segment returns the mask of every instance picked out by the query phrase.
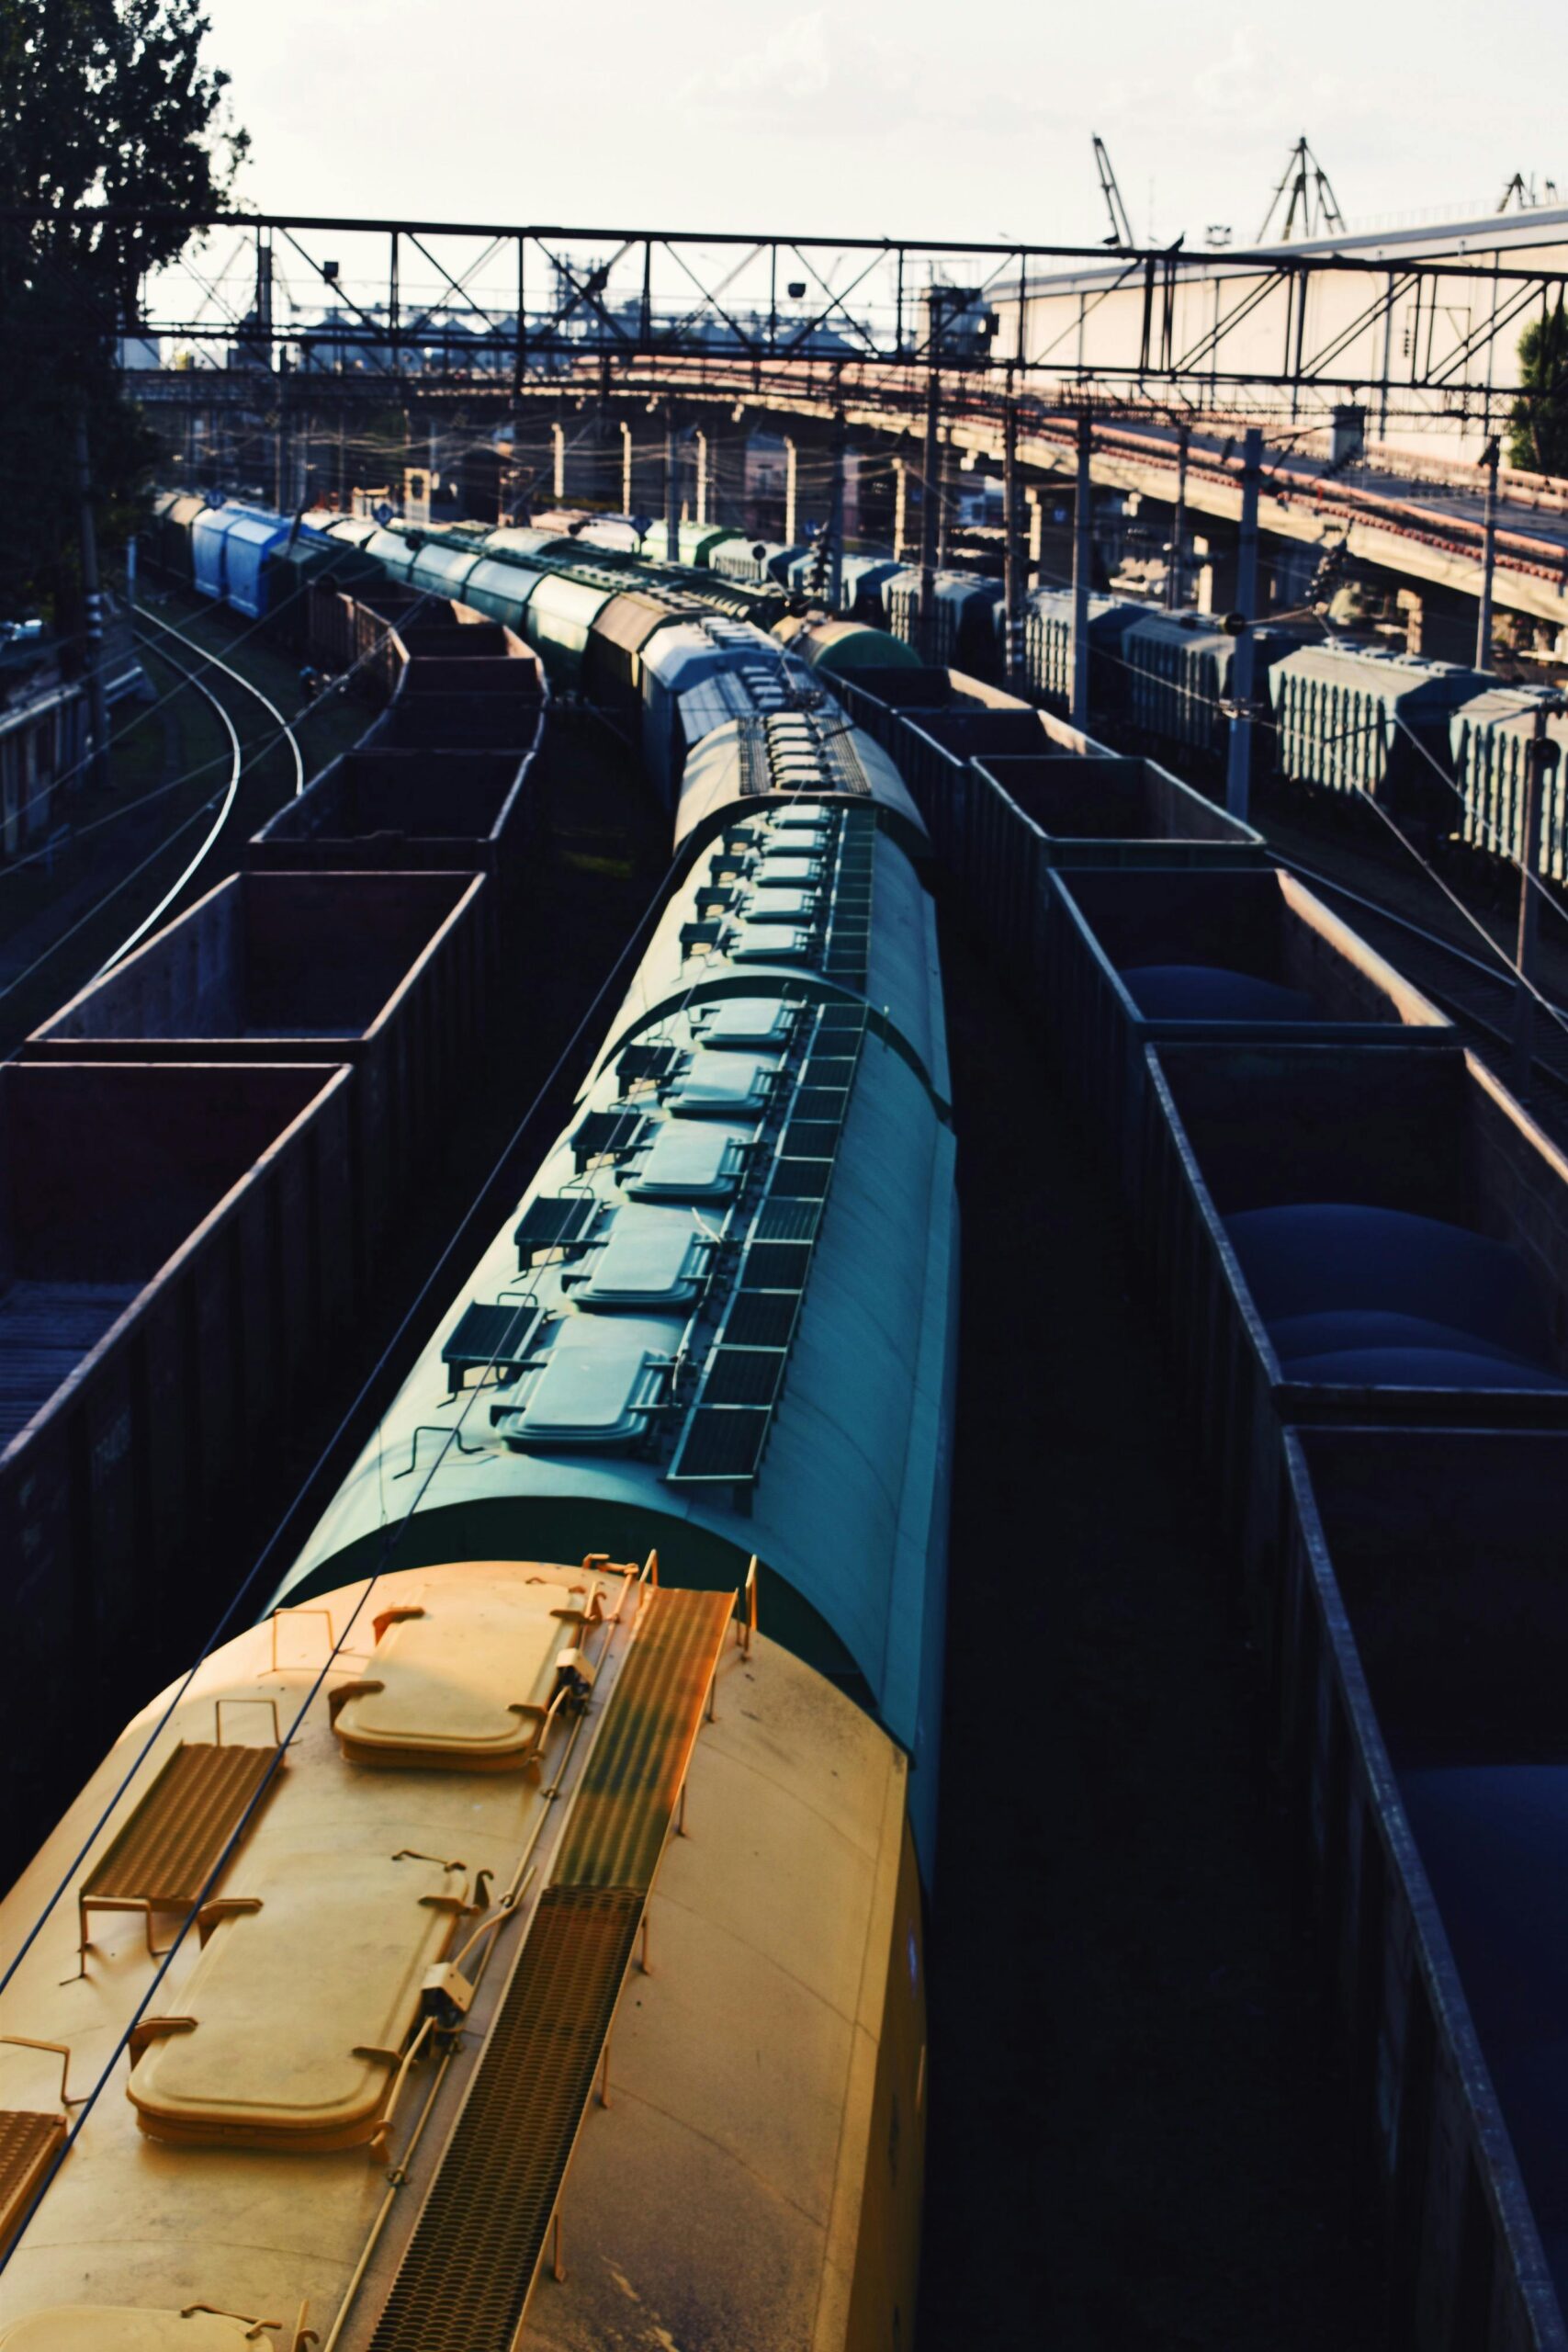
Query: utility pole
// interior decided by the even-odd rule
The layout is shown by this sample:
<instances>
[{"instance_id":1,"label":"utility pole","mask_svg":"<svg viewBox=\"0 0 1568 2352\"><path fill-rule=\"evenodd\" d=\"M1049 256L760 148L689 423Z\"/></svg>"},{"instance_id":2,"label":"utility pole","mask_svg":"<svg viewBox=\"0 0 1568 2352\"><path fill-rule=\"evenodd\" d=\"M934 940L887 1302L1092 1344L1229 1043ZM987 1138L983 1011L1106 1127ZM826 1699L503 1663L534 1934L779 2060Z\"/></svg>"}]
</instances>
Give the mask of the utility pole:
<instances>
[{"instance_id":1,"label":"utility pole","mask_svg":"<svg viewBox=\"0 0 1568 2352\"><path fill-rule=\"evenodd\" d=\"M1075 503L1073 568L1073 651L1071 716L1073 725L1087 729L1089 720L1089 610L1093 560L1092 474L1092 423L1087 413L1078 416L1077 433L1077 483Z\"/></svg>"},{"instance_id":2,"label":"utility pole","mask_svg":"<svg viewBox=\"0 0 1568 2352\"><path fill-rule=\"evenodd\" d=\"M837 614L840 608L842 594L843 526L846 428L845 413L841 406L835 408L830 435L830 466L828 562L825 586L829 613Z\"/></svg>"},{"instance_id":3,"label":"utility pole","mask_svg":"<svg viewBox=\"0 0 1568 2352\"><path fill-rule=\"evenodd\" d=\"M107 786L110 781L107 711L104 674L104 616L96 543L85 400L77 401L75 443L79 501L79 537L86 650L86 674L91 737L90 779L96 785Z\"/></svg>"},{"instance_id":4,"label":"utility pole","mask_svg":"<svg viewBox=\"0 0 1568 2352\"><path fill-rule=\"evenodd\" d=\"M276 512L285 512L291 506L289 426L286 405L285 385L280 373L276 386L274 438L274 477L275 490L274 505Z\"/></svg>"},{"instance_id":5,"label":"utility pole","mask_svg":"<svg viewBox=\"0 0 1568 2352\"><path fill-rule=\"evenodd\" d=\"M1549 718L1568 707L1561 696L1543 697L1537 705L1532 739L1527 750L1519 858L1520 874L1517 953L1512 1028L1513 1084L1517 1094L1529 1094L1533 1063L1538 953L1539 889L1537 882L1545 799L1549 783L1559 764L1562 746L1548 732Z\"/></svg>"},{"instance_id":6,"label":"utility pole","mask_svg":"<svg viewBox=\"0 0 1568 2352\"><path fill-rule=\"evenodd\" d=\"M934 662L936 613L935 580L940 493L938 477L940 379L935 335L936 311L933 288L933 353L928 385L921 483L919 628L921 659L929 664Z\"/></svg>"},{"instance_id":7,"label":"utility pole","mask_svg":"<svg viewBox=\"0 0 1568 2352\"><path fill-rule=\"evenodd\" d=\"M679 512L679 451L675 406L672 401L666 404L665 468L665 526L666 560L672 564L678 560L680 549Z\"/></svg>"},{"instance_id":8,"label":"utility pole","mask_svg":"<svg viewBox=\"0 0 1568 2352\"><path fill-rule=\"evenodd\" d=\"M1184 549L1188 469L1191 435L1190 426L1184 422L1178 429L1178 471L1168 572L1166 601L1167 610L1179 610L1184 604Z\"/></svg>"},{"instance_id":9,"label":"utility pole","mask_svg":"<svg viewBox=\"0 0 1568 2352\"><path fill-rule=\"evenodd\" d=\"M1019 560L1018 481L1017 453L1018 424L1013 372L1010 365L1007 371L1004 401L1004 586L1006 683L1015 688L1023 675L1023 606L1021 568Z\"/></svg>"},{"instance_id":10,"label":"utility pole","mask_svg":"<svg viewBox=\"0 0 1568 2352\"><path fill-rule=\"evenodd\" d=\"M274 290L273 254L270 232L257 231L256 252L255 311L257 365L270 373L273 367Z\"/></svg>"},{"instance_id":11,"label":"utility pole","mask_svg":"<svg viewBox=\"0 0 1568 2352\"><path fill-rule=\"evenodd\" d=\"M1492 665L1493 613L1499 453L1499 440L1495 436L1488 441L1482 463L1485 470L1483 521L1483 577L1478 610L1475 665L1478 670L1488 671Z\"/></svg>"},{"instance_id":12,"label":"utility pole","mask_svg":"<svg viewBox=\"0 0 1568 2352\"><path fill-rule=\"evenodd\" d=\"M1258 524L1262 438L1258 427L1249 427L1245 435L1241 518L1237 566L1235 611L1227 617L1227 628L1235 638L1231 672L1231 707L1225 807L1230 814L1245 821L1248 812L1250 779L1252 710L1256 664L1254 628L1258 601Z\"/></svg>"}]
</instances>

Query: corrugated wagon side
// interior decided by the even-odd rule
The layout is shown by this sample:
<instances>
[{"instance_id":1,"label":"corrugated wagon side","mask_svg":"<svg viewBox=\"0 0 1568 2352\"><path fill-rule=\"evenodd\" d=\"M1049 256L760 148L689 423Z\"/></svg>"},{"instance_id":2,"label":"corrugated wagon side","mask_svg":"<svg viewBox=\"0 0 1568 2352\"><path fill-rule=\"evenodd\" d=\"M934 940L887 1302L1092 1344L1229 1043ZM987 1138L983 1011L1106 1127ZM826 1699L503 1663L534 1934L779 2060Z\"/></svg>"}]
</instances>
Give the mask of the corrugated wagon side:
<instances>
[{"instance_id":1,"label":"corrugated wagon side","mask_svg":"<svg viewBox=\"0 0 1568 2352\"><path fill-rule=\"evenodd\" d=\"M1272 1577L1284 1424L1355 1423L1568 1427L1568 1163L1482 1064L1455 1047L1290 1046L1150 1046L1138 1223L1185 1403L1220 1492L1224 1529L1255 1598L1266 1595Z\"/></svg>"},{"instance_id":2,"label":"corrugated wagon side","mask_svg":"<svg viewBox=\"0 0 1568 2352\"><path fill-rule=\"evenodd\" d=\"M378 605L353 605L355 630L369 632L371 661L365 673L388 705L383 718L355 749L339 758L266 824L246 847L253 869L481 873L491 882L482 911L488 961L494 970L504 927L532 872L541 824L548 697L541 666L510 628L459 619L452 605L435 598L385 617Z\"/></svg>"},{"instance_id":3,"label":"corrugated wagon side","mask_svg":"<svg viewBox=\"0 0 1568 2352\"><path fill-rule=\"evenodd\" d=\"M1274 871L1077 871L1050 879L1055 903L1044 930L1049 1048L1070 1091L1087 1109L1125 1198L1136 1205L1150 1045L1185 1041L1258 1045L1272 1039L1296 1044L1452 1043L1450 1023L1293 876Z\"/></svg>"},{"instance_id":4,"label":"corrugated wagon side","mask_svg":"<svg viewBox=\"0 0 1568 2352\"><path fill-rule=\"evenodd\" d=\"M216 1616L221 1596L204 1585L199 1539L212 1513L242 1506L254 1464L281 1432L288 1400L327 1364L345 1326L353 1294L347 1072L340 1068L148 1064L17 1064L0 1070L0 1148L7 1182L0 1237L0 1370L7 1427L0 1462L0 1645L13 1699L25 1690L29 1721L43 1723L113 1666L118 1647L142 1654L148 1614L183 1600Z\"/></svg>"},{"instance_id":5,"label":"corrugated wagon side","mask_svg":"<svg viewBox=\"0 0 1568 2352\"><path fill-rule=\"evenodd\" d=\"M486 1008L485 877L457 873L261 872L232 876L77 996L27 1042L28 1058L56 1061L319 1062L327 1057L351 1064L355 1261L367 1278L417 1165L436 1146L483 1031Z\"/></svg>"},{"instance_id":6,"label":"corrugated wagon side","mask_svg":"<svg viewBox=\"0 0 1568 2352\"><path fill-rule=\"evenodd\" d=\"M1564 1994L1559 1898L1541 1869L1541 1833L1561 1823L1566 1792L1556 1662L1568 1629L1560 1530L1568 1441L1559 1434L1420 1429L1296 1430L1286 1437L1276 1633L1268 1654L1282 1783L1302 1829L1326 1978L1348 2047L1368 2167L1382 2199L1396 2327L1419 2352L1474 2344L1496 2352L1562 2352L1568 2341L1559 2301L1568 2245L1568 2188L1558 2153L1567 2109L1558 2062Z\"/></svg>"}]
</instances>

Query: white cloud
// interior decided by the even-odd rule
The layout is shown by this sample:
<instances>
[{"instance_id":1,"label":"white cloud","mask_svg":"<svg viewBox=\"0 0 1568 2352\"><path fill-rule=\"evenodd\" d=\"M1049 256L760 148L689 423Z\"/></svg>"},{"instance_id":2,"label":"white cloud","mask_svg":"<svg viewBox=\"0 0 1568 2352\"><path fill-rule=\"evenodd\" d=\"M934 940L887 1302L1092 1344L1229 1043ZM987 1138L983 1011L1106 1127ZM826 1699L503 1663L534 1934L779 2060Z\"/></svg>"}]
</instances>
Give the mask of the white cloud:
<instances>
[{"instance_id":1,"label":"white cloud","mask_svg":"<svg viewBox=\"0 0 1568 2352\"><path fill-rule=\"evenodd\" d=\"M1193 100L1210 116L1268 122L1278 113L1280 97L1278 52L1267 62L1260 60L1255 37L1246 26L1233 27L1227 51L1201 66L1190 78Z\"/></svg>"},{"instance_id":2,"label":"white cloud","mask_svg":"<svg viewBox=\"0 0 1568 2352\"><path fill-rule=\"evenodd\" d=\"M708 107L762 98L793 102L818 97L828 89L835 74L823 9L777 20L759 48L715 60L689 79L681 94L681 102Z\"/></svg>"},{"instance_id":3,"label":"white cloud","mask_svg":"<svg viewBox=\"0 0 1568 2352\"><path fill-rule=\"evenodd\" d=\"M1153 207L1162 235L1226 219L1249 236L1303 128L1352 216L1468 198L1522 166L1568 181L1560 78L1519 73L1518 58L1561 54L1562 0L1510 0L1510 42L1495 40L1496 0L1320 0L1304 26L1249 8L1222 32L1168 0L1129 0L1089 11L1052 0L798 0L784 18L750 0L592 0L590 6L544 9L502 0L209 0L212 59L233 69L235 110L255 139L246 193L269 209L507 220L653 220L704 228L766 222L849 234L989 235L1000 220L1034 241L1090 242L1105 233L1089 137L1105 136L1139 228Z\"/></svg>"}]
</instances>

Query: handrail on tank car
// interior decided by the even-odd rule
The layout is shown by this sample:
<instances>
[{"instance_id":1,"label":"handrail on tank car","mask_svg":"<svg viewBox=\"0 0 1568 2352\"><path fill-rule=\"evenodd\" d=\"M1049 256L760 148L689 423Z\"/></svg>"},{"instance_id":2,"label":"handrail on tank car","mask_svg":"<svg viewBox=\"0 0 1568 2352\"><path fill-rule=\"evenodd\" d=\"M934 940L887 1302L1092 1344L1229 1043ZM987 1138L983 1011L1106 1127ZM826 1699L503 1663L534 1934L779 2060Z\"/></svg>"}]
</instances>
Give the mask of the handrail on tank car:
<instances>
[{"instance_id":1,"label":"handrail on tank car","mask_svg":"<svg viewBox=\"0 0 1568 2352\"><path fill-rule=\"evenodd\" d=\"M757 1589L759 1562L756 1555L751 1555L741 1592L737 1596L736 1637L744 1657L750 1658L753 1640L758 1628L758 1610Z\"/></svg>"}]
</instances>

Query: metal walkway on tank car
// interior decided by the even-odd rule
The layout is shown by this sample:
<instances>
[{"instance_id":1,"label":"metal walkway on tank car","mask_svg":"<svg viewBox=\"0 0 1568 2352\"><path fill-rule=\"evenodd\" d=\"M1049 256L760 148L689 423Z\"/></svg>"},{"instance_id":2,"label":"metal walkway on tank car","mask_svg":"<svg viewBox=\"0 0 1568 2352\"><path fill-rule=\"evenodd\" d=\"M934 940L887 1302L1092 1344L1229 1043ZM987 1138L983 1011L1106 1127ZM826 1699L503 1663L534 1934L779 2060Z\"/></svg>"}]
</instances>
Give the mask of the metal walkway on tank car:
<instances>
[{"instance_id":1,"label":"metal walkway on tank car","mask_svg":"<svg viewBox=\"0 0 1568 2352\"><path fill-rule=\"evenodd\" d=\"M736 1606L736 1593L649 1589L626 1661L612 1691L572 1809L551 1883L543 1894L370 2342L370 2352L511 2352L525 2312L596 2076L607 2069L611 2027L663 1849L682 1804L685 1777Z\"/></svg>"}]
</instances>

